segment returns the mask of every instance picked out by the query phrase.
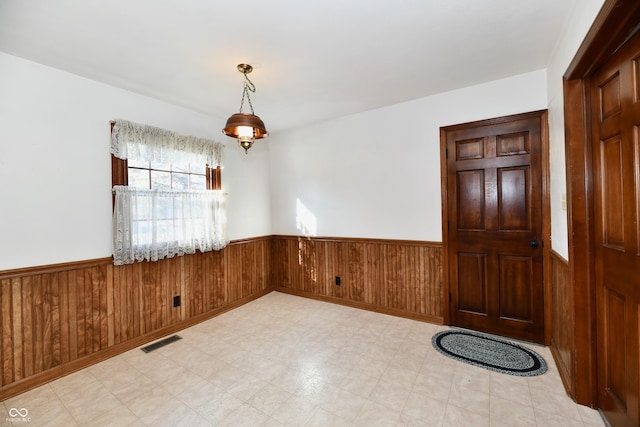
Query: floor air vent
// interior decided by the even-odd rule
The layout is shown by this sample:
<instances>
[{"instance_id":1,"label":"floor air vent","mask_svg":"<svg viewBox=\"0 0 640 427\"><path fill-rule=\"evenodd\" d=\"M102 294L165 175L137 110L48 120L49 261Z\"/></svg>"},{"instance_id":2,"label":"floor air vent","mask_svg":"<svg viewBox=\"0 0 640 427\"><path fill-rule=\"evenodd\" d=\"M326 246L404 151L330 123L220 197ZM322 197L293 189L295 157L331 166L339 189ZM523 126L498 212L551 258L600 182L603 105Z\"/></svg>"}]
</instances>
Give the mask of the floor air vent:
<instances>
[{"instance_id":1,"label":"floor air vent","mask_svg":"<svg viewBox=\"0 0 640 427\"><path fill-rule=\"evenodd\" d=\"M181 337L177 335L173 335L149 345L141 348L143 352L148 353L162 347L179 340L181 339Z\"/></svg>"}]
</instances>

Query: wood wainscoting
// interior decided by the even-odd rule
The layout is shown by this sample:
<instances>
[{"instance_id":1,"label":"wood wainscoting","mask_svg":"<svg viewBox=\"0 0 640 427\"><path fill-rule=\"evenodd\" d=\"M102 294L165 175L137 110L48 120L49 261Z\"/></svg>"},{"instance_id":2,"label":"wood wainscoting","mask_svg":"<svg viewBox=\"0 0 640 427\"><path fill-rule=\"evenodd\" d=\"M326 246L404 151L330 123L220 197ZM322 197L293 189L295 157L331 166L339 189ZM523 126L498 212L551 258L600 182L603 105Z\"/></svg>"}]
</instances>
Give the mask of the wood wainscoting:
<instances>
[{"instance_id":1,"label":"wood wainscoting","mask_svg":"<svg viewBox=\"0 0 640 427\"><path fill-rule=\"evenodd\" d=\"M271 237L262 237L232 242L222 250L124 266L113 266L111 258L5 271L0 271L0 358L2 370L0 377L0 401L46 382L202 321L270 292L271 256ZM173 297L180 295L181 305L173 308Z\"/></svg>"},{"instance_id":2,"label":"wood wainscoting","mask_svg":"<svg viewBox=\"0 0 640 427\"><path fill-rule=\"evenodd\" d=\"M551 335L549 343L549 347L568 394L575 397L573 358L575 343L574 319L572 317L574 301L573 296L573 288L569 282L569 264L563 257L550 249L551 265L550 269L552 294L551 301Z\"/></svg>"},{"instance_id":3,"label":"wood wainscoting","mask_svg":"<svg viewBox=\"0 0 640 427\"><path fill-rule=\"evenodd\" d=\"M272 279L276 290L302 296L384 313L442 324L443 320L443 295L442 244L433 242L340 238L328 238L289 236L274 236L272 250ZM336 277L340 277L340 285L336 285Z\"/></svg>"}]
</instances>

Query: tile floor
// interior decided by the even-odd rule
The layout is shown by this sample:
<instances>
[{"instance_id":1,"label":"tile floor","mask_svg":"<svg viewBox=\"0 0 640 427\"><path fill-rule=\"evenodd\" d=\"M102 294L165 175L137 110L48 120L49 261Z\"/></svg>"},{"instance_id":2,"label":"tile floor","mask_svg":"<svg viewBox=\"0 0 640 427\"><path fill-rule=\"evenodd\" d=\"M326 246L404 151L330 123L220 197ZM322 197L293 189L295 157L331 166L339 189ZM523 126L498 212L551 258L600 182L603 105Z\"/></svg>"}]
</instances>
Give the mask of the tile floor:
<instances>
[{"instance_id":1,"label":"tile floor","mask_svg":"<svg viewBox=\"0 0 640 427\"><path fill-rule=\"evenodd\" d=\"M244 306L180 332L181 340L146 355L138 348L3 402L0 406L0 421L7 425L52 426L351 426L604 426L597 412L573 403L566 395L548 349L532 346L545 357L551 368L545 375L531 378L508 376L469 366L446 358L431 348L431 336L443 327L273 292ZM28 409L28 419L9 418L11 408Z\"/></svg>"}]
</instances>

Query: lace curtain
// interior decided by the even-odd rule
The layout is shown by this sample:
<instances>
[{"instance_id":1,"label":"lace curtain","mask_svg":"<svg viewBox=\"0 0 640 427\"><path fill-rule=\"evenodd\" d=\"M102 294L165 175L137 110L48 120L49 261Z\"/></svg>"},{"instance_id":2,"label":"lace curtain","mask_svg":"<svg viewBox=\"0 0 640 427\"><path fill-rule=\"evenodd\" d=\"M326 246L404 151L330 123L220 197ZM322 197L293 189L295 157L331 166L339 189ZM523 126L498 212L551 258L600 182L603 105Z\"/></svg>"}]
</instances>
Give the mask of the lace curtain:
<instances>
[{"instance_id":1,"label":"lace curtain","mask_svg":"<svg viewBox=\"0 0 640 427\"><path fill-rule=\"evenodd\" d=\"M113 126L111 136L111 153L116 157L122 159L143 160L166 164L175 163L189 163L208 164L212 169L223 165L223 153L224 145L213 140L181 135L175 132L151 126L118 119Z\"/></svg>"},{"instance_id":2,"label":"lace curtain","mask_svg":"<svg viewBox=\"0 0 640 427\"><path fill-rule=\"evenodd\" d=\"M115 206L113 218L114 226L114 264L119 265L146 260L152 261L177 255L192 254L197 250L203 252L223 249L228 243L226 228L226 202L224 194L217 190L153 190L121 186L115 186Z\"/></svg>"},{"instance_id":3,"label":"lace curtain","mask_svg":"<svg viewBox=\"0 0 640 427\"><path fill-rule=\"evenodd\" d=\"M115 266L145 260L154 261L164 258L214 250L220 250L228 244L225 194L218 190L172 190L139 188L124 186L114 186L115 202L113 217L113 253ZM118 120L113 127L111 149L114 156L124 159L149 160L153 162L178 164L186 162L204 164L214 167L222 164L222 144L209 140L179 135L173 132L149 126Z\"/></svg>"}]
</instances>

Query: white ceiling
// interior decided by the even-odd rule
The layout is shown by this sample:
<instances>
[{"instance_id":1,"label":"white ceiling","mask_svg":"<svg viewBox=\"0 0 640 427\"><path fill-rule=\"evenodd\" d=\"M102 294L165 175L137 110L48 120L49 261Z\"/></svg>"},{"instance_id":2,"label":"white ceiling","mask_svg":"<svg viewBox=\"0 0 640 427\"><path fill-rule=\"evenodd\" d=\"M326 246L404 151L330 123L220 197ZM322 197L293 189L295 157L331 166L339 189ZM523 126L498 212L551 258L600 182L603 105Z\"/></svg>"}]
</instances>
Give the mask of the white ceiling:
<instances>
[{"instance_id":1,"label":"white ceiling","mask_svg":"<svg viewBox=\"0 0 640 427\"><path fill-rule=\"evenodd\" d=\"M409 100L530 71L544 68L577 0L194 0L0 0L0 51L34 61L105 83L224 118L239 110L243 77L236 69L237 63L248 62L256 68L250 76L258 90L252 97L255 110L272 132Z\"/></svg>"}]
</instances>

